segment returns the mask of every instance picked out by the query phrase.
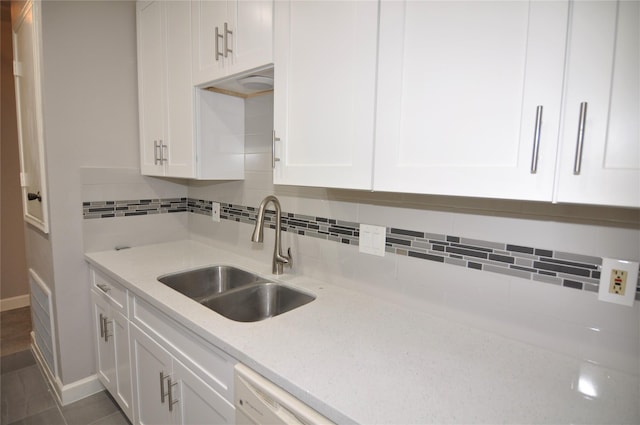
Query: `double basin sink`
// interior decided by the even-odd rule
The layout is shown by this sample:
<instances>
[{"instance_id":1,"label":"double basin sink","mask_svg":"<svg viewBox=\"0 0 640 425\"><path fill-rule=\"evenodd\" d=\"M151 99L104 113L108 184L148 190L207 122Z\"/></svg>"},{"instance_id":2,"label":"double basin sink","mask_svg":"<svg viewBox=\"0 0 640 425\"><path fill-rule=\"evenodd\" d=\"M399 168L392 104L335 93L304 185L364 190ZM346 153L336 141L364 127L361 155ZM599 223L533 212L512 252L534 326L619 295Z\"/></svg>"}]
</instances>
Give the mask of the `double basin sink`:
<instances>
[{"instance_id":1,"label":"double basin sink","mask_svg":"<svg viewBox=\"0 0 640 425\"><path fill-rule=\"evenodd\" d=\"M231 320L242 322L254 322L264 320L292 310L313 301L316 297L269 280L247 271L226 265L217 265L198 269L168 274L158 277L158 281Z\"/></svg>"}]
</instances>

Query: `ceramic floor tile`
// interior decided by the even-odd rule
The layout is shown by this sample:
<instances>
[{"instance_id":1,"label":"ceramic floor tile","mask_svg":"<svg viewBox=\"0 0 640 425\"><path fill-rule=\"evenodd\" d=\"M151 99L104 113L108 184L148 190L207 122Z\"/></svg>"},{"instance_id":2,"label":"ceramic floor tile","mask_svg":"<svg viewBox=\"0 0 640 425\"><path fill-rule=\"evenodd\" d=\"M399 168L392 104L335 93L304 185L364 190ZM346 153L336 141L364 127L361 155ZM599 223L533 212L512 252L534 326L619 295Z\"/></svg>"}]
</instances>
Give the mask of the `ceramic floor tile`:
<instances>
[{"instance_id":1,"label":"ceramic floor tile","mask_svg":"<svg viewBox=\"0 0 640 425\"><path fill-rule=\"evenodd\" d=\"M110 415L102 418L89 425L131 425L131 424L126 417L122 411L118 411Z\"/></svg>"},{"instance_id":2,"label":"ceramic floor tile","mask_svg":"<svg viewBox=\"0 0 640 425\"><path fill-rule=\"evenodd\" d=\"M24 350L0 357L0 373L3 374L15 371L36 364L31 350Z\"/></svg>"},{"instance_id":3,"label":"ceramic floor tile","mask_svg":"<svg viewBox=\"0 0 640 425\"><path fill-rule=\"evenodd\" d=\"M118 406L106 392L102 391L93 395L66 406L62 406L62 412L69 425L85 425L90 424L100 419L110 415L119 410Z\"/></svg>"},{"instance_id":4,"label":"ceramic floor tile","mask_svg":"<svg viewBox=\"0 0 640 425\"><path fill-rule=\"evenodd\" d=\"M30 416L18 421L12 423L9 425L68 425L64 418L61 414L57 406L34 415Z\"/></svg>"}]
</instances>

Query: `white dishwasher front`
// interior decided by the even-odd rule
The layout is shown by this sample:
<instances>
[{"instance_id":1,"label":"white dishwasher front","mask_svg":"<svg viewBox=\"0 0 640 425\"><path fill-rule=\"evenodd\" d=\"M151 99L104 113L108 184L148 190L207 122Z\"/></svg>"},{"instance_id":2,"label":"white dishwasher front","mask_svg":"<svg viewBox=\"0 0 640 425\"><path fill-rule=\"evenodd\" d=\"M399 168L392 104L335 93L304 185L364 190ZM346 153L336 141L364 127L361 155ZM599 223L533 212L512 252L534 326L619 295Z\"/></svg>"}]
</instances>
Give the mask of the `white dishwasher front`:
<instances>
[{"instance_id":1,"label":"white dishwasher front","mask_svg":"<svg viewBox=\"0 0 640 425\"><path fill-rule=\"evenodd\" d=\"M297 424L309 425L320 424L332 424L332 422L268 380L242 364L236 364L235 369L235 376L234 381L235 393L236 425L258 425Z\"/></svg>"}]
</instances>

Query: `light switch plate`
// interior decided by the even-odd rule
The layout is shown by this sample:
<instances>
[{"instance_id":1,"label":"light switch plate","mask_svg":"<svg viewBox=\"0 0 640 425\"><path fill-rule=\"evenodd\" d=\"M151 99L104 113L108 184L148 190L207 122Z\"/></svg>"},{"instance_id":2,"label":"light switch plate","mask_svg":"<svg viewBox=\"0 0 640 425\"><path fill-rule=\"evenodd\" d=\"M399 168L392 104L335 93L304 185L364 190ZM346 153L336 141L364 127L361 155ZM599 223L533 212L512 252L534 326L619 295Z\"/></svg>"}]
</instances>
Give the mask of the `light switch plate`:
<instances>
[{"instance_id":1,"label":"light switch plate","mask_svg":"<svg viewBox=\"0 0 640 425\"><path fill-rule=\"evenodd\" d=\"M365 224L360 224L359 248L359 252L380 256L385 256L386 231L386 227L382 226L369 225Z\"/></svg>"},{"instance_id":2,"label":"light switch plate","mask_svg":"<svg viewBox=\"0 0 640 425\"><path fill-rule=\"evenodd\" d=\"M598 300L630 306L632 306L635 299L640 263L631 261L603 258L599 287Z\"/></svg>"}]
</instances>

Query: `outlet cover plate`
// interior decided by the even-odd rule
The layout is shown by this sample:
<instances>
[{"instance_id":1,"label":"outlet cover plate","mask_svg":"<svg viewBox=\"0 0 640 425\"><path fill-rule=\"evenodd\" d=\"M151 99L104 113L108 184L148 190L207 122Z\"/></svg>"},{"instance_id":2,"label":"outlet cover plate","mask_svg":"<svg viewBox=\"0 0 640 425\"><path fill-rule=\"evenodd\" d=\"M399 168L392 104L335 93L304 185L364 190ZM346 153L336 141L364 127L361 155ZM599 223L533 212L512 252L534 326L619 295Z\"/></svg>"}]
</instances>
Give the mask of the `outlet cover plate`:
<instances>
[{"instance_id":1,"label":"outlet cover plate","mask_svg":"<svg viewBox=\"0 0 640 425\"><path fill-rule=\"evenodd\" d=\"M638 262L613 259L603 258L599 287L598 300L625 305L632 306L635 299L638 281L638 272L640 265ZM620 276L626 273L626 280L623 293L617 293L611 290L612 286L612 275Z\"/></svg>"},{"instance_id":2,"label":"outlet cover plate","mask_svg":"<svg viewBox=\"0 0 640 425\"><path fill-rule=\"evenodd\" d=\"M212 221L216 222L220 222L220 204L216 202L212 202Z\"/></svg>"},{"instance_id":3,"label":"outlet cover plate","mask_svg":"<svg viewBox=\"0 0 640 425\"><path fill-rule=\"evenodd\" d=\"M359 231L359 252L380 256L385 256L386 232L386 227L382 226L369 225L365 224L360 224Z\"/></svg>"}]
</instances>

